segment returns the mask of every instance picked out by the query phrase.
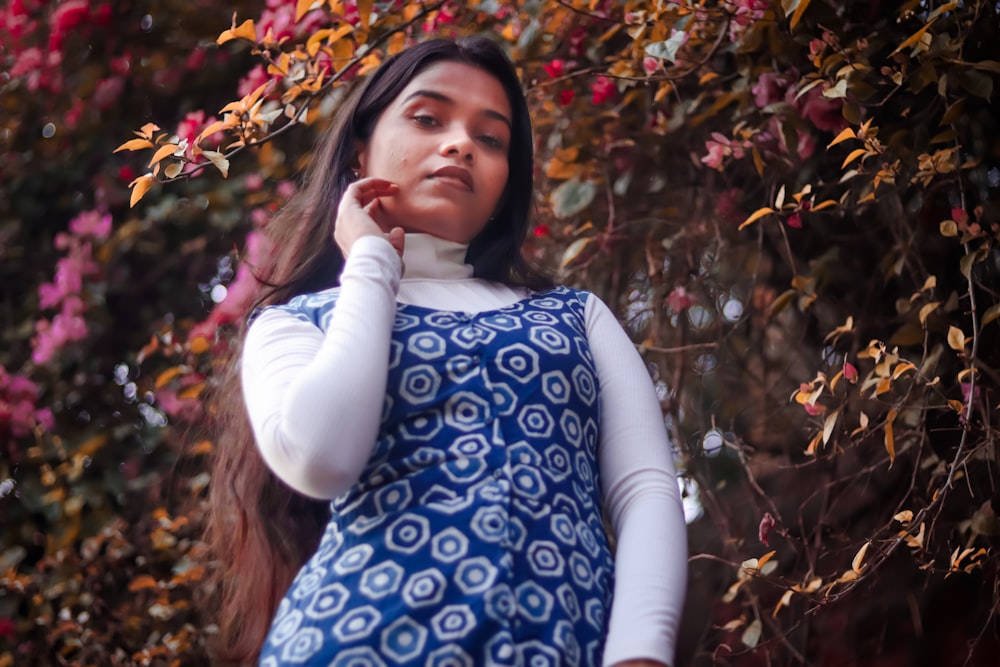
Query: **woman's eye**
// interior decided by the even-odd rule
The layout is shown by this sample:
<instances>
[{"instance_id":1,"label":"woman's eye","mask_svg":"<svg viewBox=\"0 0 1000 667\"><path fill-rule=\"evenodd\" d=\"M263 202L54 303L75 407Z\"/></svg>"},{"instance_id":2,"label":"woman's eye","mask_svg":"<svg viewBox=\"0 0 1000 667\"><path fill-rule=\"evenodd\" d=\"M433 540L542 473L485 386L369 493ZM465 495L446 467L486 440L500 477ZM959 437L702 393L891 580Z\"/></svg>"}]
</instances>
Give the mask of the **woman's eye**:
<instances>
[{"instance_id":1,"label":"woman's eye","mask_svg":"<svg viewBox=\"0 0 1000 667\"><path fill-rule=\"evenodd\" d=\"M489 135L482 135L481 140L487 145L493 148L503 148L503 143L499 138Z\"/></svg>"},{"instance_id":2,"label":"woman's eye","mask_svg":"<svg viewBox=\"0 0 1000 667\"><path fill-rule=\"evenodd\" d=\"M415 115L413 118L415 122L422 126L431 127L436 124L436 120L433 116L425 115Z\"/></svg>"}]
</instances>

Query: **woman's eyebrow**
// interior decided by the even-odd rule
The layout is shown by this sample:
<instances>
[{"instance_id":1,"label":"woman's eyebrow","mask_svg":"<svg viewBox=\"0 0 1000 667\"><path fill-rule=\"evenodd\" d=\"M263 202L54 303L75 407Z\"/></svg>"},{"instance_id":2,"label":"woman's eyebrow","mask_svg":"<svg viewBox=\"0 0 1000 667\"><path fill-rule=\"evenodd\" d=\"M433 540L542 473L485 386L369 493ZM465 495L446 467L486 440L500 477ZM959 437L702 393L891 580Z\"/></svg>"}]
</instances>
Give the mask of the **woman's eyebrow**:
<instances>
[{"instance_id":1,"label":"woman's eyebrow","mask_svg":"<svg viewBox=\"0 0 1000 667\"><path fill-rule=\"evenodd\" d=\"M451 98L441 93L430 90L416 90L405 98L403 104L407 103L414 98L423 97L435 100L450 105L454 105L455 101ZM512 128L512 123L505 115L497 111L487 108L480 112L484 115L504 122L510 128Z\"/></svg>"}]
</instances>

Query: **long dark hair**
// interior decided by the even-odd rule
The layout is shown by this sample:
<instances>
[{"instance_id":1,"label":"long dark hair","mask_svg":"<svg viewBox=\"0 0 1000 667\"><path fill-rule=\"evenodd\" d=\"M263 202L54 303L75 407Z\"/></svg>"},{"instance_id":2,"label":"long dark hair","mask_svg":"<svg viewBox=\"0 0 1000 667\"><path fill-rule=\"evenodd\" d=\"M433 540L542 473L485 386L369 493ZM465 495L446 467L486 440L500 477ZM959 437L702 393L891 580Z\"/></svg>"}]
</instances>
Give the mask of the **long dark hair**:
<instances>
[{"instance_id":1,"label":"long dark hair","mask_svg":"<svg viewBox=\"0 0 1000 667\"><path fill-rule=\"evenodd\" d=\"M476 66L496 78L505 90L512 110L512 137L509 153L509 177L498 208L484 230L470 243L466 258L478 278L539 290L552 286L549 278L529 267L520 250L528 229L533 192L533 149L530 119L524 95L512 65L500 47L485 38L470 38L459 41L434 40L414 45L388 60L344 101L313 155L300 190L266 227L274 249L265 266L255 266L260 284L256 306L284 303L295 296L337 285L344 260L333 239L334 214L351 178L358 145L369 140L381 115L416 75L435 63L450 61ZM307 498L286 487L266 467L255 445L240 391L239 353L245 325L238 334L236 348L215 392L215 414L219 428L209 503L206 539L216 562L213 574L217 595L219 634L215 655L217 662L242 665L255 661L277 606L296 573L315 550L329 516L329 504Z\"/></svg>"}]
</instances>

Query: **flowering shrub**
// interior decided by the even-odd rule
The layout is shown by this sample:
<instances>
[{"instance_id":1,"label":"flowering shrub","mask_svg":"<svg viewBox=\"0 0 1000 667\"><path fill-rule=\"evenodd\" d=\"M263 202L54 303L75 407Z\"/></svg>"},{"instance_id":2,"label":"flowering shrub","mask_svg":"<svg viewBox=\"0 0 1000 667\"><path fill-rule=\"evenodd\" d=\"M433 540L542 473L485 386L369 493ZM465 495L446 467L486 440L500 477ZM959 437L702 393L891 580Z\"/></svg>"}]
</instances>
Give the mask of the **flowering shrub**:
<instances>
[{"instance_id":1,"label":"flowering shrub","mask_svg":"<svg viewBox=\"0 0 1000 667\"><path fill-rule=\"evenodd\" d=\"M995 5L981 2L836 2L820 0L689 2L571 0L534 3L354 1L179 2L112 12L106 2L11 0L0 18L0 193L0 270L6 326L0 356L0 437L10 457L0 463L0 664L207 664L212 621L198 615L207 563L198 537L212 441L200 428L204 400L229 349L234 322L244 314L268 216L294 191L294 180L343 92L392 53L427 36L486 32L505 44L522 73L536 125L540 192L526 253L572 283L592 289L616 309L648 361L663 403L685 489L692 554L680 665L899 664L992 665L997 652L996 453L1000 182Z\"/></svg>"}]
</instances>

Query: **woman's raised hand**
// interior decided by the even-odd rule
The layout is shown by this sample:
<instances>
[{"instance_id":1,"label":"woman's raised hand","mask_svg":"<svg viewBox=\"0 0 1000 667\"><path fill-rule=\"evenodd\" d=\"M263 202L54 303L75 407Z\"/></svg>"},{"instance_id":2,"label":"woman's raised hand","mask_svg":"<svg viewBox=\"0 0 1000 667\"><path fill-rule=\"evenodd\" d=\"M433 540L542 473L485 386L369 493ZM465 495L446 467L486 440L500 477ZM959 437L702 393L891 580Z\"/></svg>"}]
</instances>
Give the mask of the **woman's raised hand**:
<instances>
[{"instance_id":1,"label":"woman's raised hand","mask_svg":"<svg viewBox=\"0 0 1000 667\"><path fill-rule=\"evenodd\" d=\"M334 234L334 239L345 258L349 255L350 249L359 238L371 235L386 236L399 255L403 254L405 234L403 228L395 227L386 232L379 222L380 204L380 197L392 196L398 192L398 185L387 180L375 178L363 178L350 184L344 193L338 208Z\"/></svg>"}]
</instances>

